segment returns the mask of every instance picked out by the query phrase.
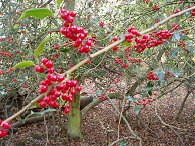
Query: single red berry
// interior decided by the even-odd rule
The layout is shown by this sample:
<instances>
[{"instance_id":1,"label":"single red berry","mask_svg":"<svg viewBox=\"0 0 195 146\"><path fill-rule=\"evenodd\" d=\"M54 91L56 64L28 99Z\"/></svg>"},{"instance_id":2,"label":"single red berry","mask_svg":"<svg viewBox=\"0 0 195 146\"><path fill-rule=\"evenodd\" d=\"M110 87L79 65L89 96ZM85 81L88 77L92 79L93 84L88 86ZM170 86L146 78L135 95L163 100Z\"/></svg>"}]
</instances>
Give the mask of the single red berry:
<instances>
[{"instance_id":1,"label":"single red berry","mask_svg":"<svg viewBox=\"0 0 195 146\"><path fill-rule=\"evenodd\" d=\"M44 68L41 66L37 65L35 68L36 72L43 73L44 72Z\"/></svg>"},{"instance_id":2,"label":"single red berry","mask_svg":"<svg viewBox=\"0 0 195 146\"><path fill-rule=\"evenodd\" d=\"M71 82L70 86L72 87L76 87L76 86L78 83L78 81L76 80L71 80Z\"/></svg>"},{"instance_id":3,"label":"single red berry","mask_svg":"<svg viewBox=\"0 0 195 146\"><path fill-rule=\"evenodd\" d=\"M67 103L65 106L65 107L70 109L71 108L70 104Z\"/></svg>"},{"instance_id":4,"label":"single red berry","mask_svg":"<svg viewBox=\"0 0 195 146\"><path fill-rule=\"evenodd\" d=\"M53 66L53 62L51 61L49 61L44 65L48 68L52 68Z\"/></svg>"},{"instance_id":5,"label":"single red berry","mask_svg":"<svg viewBox=\"0 0 195 146\"><path fill-rule=\"evenodd\" d=\"M68 101L69 100L69 96L65 94L63 96L62 94L62 99Z\"/></svg>"},{"instance_id":6,"label":"single red berry","mask_svg":"<svg viewBox=\"0 0 195 146\"><path fill-rule=\"evenodd\" d=\"M1 129L0 132L0 138L2 138L8 135L8 134L7 130Z\"/></svg>"},{"instance_id":7,"label":"single red berry","mask_svg":"<svg viewBox=\"0 0 195 146\"><path fill-rule=\"evenodd\" d=\"M171 72L169 70L167 73L167 76L171 76Z\"/></svg>"},{"instance_id":8,"label":"single red berry","mask_svg":"<svg viewBox=\"0 0 195 146\"><path fill-rule=\"evenodd\" d=\"M71 95L74 95L72 96L76 95L76 91L72 89L73 90L70 90Z\"/></svg>"},{"instance_id":9,"label":"single red berry","mask_svg":"<svg viewBox=\"0 0 195 146\"><path fill-rule=\"evenodd\" d=\"M5 129L10 129L10 123L6 122L2 122L1 126Z\"/></svg>"},{"instance_id":10,"label":"single red berry","mask_svg":"<svg viewBox=\"0 0 195 146\"><path fill-rule=\"evenodd\" d=\"M70 108L65 108L64 111L65 114L68 114L70 112Z\"/></svg>"},{"instance_id":11,"label":"single red berry","mask_svg":"<svg viewBox=\"0 0 195 146\"><path fill-rule=\"evenodd\" d=\"M116 37L115 35L113 38L113 41L117 41L118 39L117 35Z\"/></svg>"},{"instance_id":12,"label":"single red berry","mask_svg":"<svg viewBox=\"0 0 195 146\"><path fill-rule=\"evenodd\" d=\"M46 58L42 58L42 63L45 65L47 63L48 59Z\"/></svg>"},{"instance_id":13,"label":"single red berry","mask_svg":"<svg viewBox=\"0 0 195 146\"><path fill-rule=\"evenodd\" d=\"M46 108L46 104L47 105L45 101L41 101L39 104L40 108Z\"/></svg>"},{"instance_id":14,"label":"single red berry","mask_svg":"<svg viewBox=\"0 0 195 146\"><path fill-rule=\"evenodd\" d=\"M52 74L52 72L53 74L55 70L54 69L54 68L50 68L49 67L48 72Z\"/></svg>"},{"instance_id":15,"label":"single red berry","mask_svg":"<svg viewBox=\"0 0 195 146\"><path fill-rule=\"evenodd\" d=\"M81 86L76 86L76 91L79 92L82 90Z\"/></svg>"},{"instance_id":16,"label":"single red berry","mask_svg":"<svg viewBox=\"0 0 195 146\"><path fill-rule=\"evenodd\" d=\"M195 10L194 8L191 12L191 15L194 16L195 16Z\"/></svg>"},{"instance_id":17,"label":"single red berry","mask_svg":"<svg viewBox=\"0 0 195 146\"><path fill-rule=\"evenodd\" d=\"M48 87L49 86L40 85L39 88L42 92L42 93L47 91Z\"/></svg>"},{"instance_id":18,"label":"single red berry","mask_svg":"<svg viewBox=\"0 0 195 146\"><path fill-rule=\"evenodd\" d=\"M61 82L65 79L64 76L57 76L57 81L60 82Z\"/></svg>"}]
</instances>

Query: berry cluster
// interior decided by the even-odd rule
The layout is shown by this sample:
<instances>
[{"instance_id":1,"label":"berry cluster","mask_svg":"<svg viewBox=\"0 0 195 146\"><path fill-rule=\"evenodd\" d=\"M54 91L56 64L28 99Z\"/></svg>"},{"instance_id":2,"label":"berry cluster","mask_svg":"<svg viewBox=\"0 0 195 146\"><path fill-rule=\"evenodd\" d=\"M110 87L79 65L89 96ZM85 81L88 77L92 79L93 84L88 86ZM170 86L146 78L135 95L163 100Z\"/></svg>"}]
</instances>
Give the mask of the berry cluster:
<instances>
[{"instance_id":1,"label":"berry cluster","mask_svg":"<svg viewBox=\"0 0 195 146\"><path fill-rule=\"evenodd\" d=\"M0 131L0 138L2 138L8 135L8 131L10 128L10 123L6 122L3 122L0 118L0 126L1 124Z\"/></svg>"},{"instance_id":2,"label":"berry cluster","mask_svg":"<svg viewBox=\"0 0 195 146\"><path fill-rule=\"evenodd\" d=\"M40 94L44 93L49 89L47 88L55 83L58 83L58 85L53 88L44 98L44 99L39 100L38 103L41 108L46 108L47 104L49 107L58 108L59 106L59 102L58 104L57 99L61 97L62 100L65 100L69 102L73 102L74 98L74 97L76 94L76 93L81 91L81 87L79 86L78 85L78 81L76 80L67 80L67 81L63 83L64 79L64 76L58 75L55 74L55 70L53 67L53 62L48 60L47 58L43 58L42 61L42 65L39 65L35 67L36 72L43 73L43 72L47 72L47 75L45 80L43 80L40 82L39 91ZM70 112L70 105L67 103L65 107L64 113L68 113L69 110Z\"/></svg>"},{"instance_id":3,"label":"berry cluster","mask_svg":"<svg viewBox=\"0 0 195 146\"><path fill-rule=\"evenodd\" d=\"M114 63L119 64L117 65L121 64L121 66L124 70L125 69L129 66L125 63L124 64L122 58L116 58L114 61Z\"/></svg>"},{"instance_id":4,"label":"berry cluster","mask_svg":"<svg viewBox=\"0 0 195 146\"><path fill-rule=\"evenodd\" d=\"M103 101L106 100L104 93L102 93L99 97L99 99Z\"/></svg>"},{"instance_id":5,"label":"berry cluster","mask_svg":"<svg viewBox=\"0 0 195 146\"><path fill-rule=\"evenodd\" d=\"M151 33L153 34L148 35L146 34L141 37L143 38L140 38L136 37L135 39L136 45L135 43L134 47L136 51L136 52L140 53L144 51L146 48L150 48L158 46L164 43L165 41L166 43L166 40L170 38L173 35L167 30L163 30L161 31Z\"/></svg>"},{"instance_id":6,"label":"berry cluster","mask_svg":"<svg viewBox=\"0 0 195 146\"><path fill-rule=\"evenodd\" d=\"M73 46L76 48L78 48L78 52L81 53L88 53L90 52L93 41L93 38L89 38L83 45L83 40L87 37L88 33L83 27L78 27L80 26L73 25L74 19L76 15L76 13L71 11L66 10L62 8L60 11L61 18L64 20L64 25L60 30L60 31L64 36L68 38L74 42Z\"/></svg>"},{"instance_id":7,"label":"berry cluster","mask_svg":"<svg viewBox=\"0 0 195 146\"><path fill-rule=\"evenodd\" d=\"M158 11L160 8L158 4L156 3L154 3L153 8L154 11Z\"/></svg>"},{"instance_id":8,"label":"berry cluster","mask_svg":"<svg viewBox=\"0 0 195 146\"><path fill-rule=\"evenodd\" d=\"M152 99L146 99L144 98L142 99L137 102L136 101L136 105L141 105L146 106L148 102L150 105L151 105L153 101Z\"/></svg>"},{"instance_id":9,"label":"berry cluster","mask_svg":"<svg viewBox=\"0 0 195 146\"><path fill-rule=\"evenodd\" d=\"M153 32L149 35L146 34L144 35L140 38L139 36L141 36L140 32L135 29L135 27L131 26L133 27L128 28L128 30L129 34L126 34L125 37L126 41L130 43L131 43L133 38L135 37L135 39L134 39L136 43L133 47L134 47L136 52L140 53L142 52L147 48L149 48L157 46L162 44L173 35L167 30L162 30L157 32Z\"/></svg>"},{"instance_id":10,"label":"berry cluster","mask_svg":"<svg viewBox=\"0 0 195 146\"><path fill-rule=\"evenodd\" d=\"M159 80L158 76L151 71L146 75L146 78L149 80Z\"/></svg>"},{"instance_id":11,"label":"berry cluster","mask_svg":"<svg viewBox=\"0 0 195 146\"><path fill-rule=\"evenodd\" d=\"M8 56L6 57L11 57L11 54L7 52L0 52L0 55L1 53L4 57Z\"/></svg>"}]
</instances>

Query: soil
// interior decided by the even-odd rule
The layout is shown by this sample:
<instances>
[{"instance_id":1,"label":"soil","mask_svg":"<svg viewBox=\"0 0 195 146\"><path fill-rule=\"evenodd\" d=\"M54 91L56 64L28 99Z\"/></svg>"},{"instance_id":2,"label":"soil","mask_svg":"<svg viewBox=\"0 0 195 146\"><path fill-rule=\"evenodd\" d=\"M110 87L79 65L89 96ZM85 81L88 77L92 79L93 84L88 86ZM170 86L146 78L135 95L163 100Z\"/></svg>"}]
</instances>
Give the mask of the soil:
<instances>
[{"instance_id":1,"label":"soil","mask_svg":"<svg viewBox=\"0 0 195 146\"><path fill-rule=\"evenodd\" d=\"M30 124L19 128L14 134L8 137L6 141L3 141L2 145L11 146L45 146L43 145L52 146L106 146L117 140L118 134L118 128L120 129L119 132L120 138L127 137L131 136L129 130L123 120L119 127L119 117L112 107L109 101L105 101L89 111L83 119L82 127L83 131L83 139L71 139L66 136L64 129L64 125L66 124L67 118L64 114L59 118L58 114L54 114L53 118L51 118L42 122ZM133 109L129 109L126 114L126 117L135 133L141 137L143 142L143 146L183 146L181 145L190 146L195 146L195 124L192 118L193 117L192 112L195 108L195 103L192 99L192 97L189 97L186 103L183 111L178 121L174 119L177 112L181 104L182 98L183 96L177 96L170 97L160 99L158 102L154 103L157 107L159 115L165 123L182 129L172 129L168 126L164 125L155 114L153 105L149 105L141 111L139 123L136 122L136 114ZM133 140L129 138L121 141L117 145L124 146L130 145L133 146L138 146L139 144L137 140ZM112 100L113 104L119 107L118 101Z\"/></svg>"}]
</instances>

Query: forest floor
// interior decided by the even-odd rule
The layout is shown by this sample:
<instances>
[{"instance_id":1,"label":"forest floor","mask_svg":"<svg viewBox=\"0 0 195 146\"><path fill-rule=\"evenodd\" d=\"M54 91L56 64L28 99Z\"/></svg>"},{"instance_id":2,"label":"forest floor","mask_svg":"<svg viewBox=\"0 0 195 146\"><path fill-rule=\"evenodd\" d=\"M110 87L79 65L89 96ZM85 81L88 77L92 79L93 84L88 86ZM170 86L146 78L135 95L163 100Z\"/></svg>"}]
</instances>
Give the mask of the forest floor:
<instances>
[{"instance_id":1,"label":"forest floor","mask_svg":"<svg viewBox=\"0 0 195 146\"><path fill-rule=\"evenodd\" d=\"M119 138L127 137L131 136L129 130L125 123L122 120L119 127L119 117L113 108L109 101L105 101L100 104L92 109L87 113L83 119L82 127L83 133L83 139L69 139L59 125L65 125L67 120L66 116L62 114L61 118L56 114L54 118L51 118L44 121L27 125L21 127L11 136L6 140L6 144L1 144L8 146L8 145L13 146L58 146L106 146L117 140L118 134L121 136ZM180 97L174 96L176 97L170 97L159 99L157 104L158 114L162 119L166 123L173 126L177 127L182 129L172 129L168 126L165 126L159 119L154 111L154 106L149 105L141 111L139 124L136 123L136 115L133 109L129 109L126 114L126 117L132 128L135 132L137 134L141 137L143 142L143 146L195 146L195 124L192 118L193 117L192 112L195 108L195 103L191 96L187 100L184 109L178 121L174 119L183 99ZM118 146L125 146L129 145L134 146L138 146L138 141L126 138L128 139L123 140L118 143ZM118 101L112 100L113 104L118 107Z\"/></svg>"}]
</instances>

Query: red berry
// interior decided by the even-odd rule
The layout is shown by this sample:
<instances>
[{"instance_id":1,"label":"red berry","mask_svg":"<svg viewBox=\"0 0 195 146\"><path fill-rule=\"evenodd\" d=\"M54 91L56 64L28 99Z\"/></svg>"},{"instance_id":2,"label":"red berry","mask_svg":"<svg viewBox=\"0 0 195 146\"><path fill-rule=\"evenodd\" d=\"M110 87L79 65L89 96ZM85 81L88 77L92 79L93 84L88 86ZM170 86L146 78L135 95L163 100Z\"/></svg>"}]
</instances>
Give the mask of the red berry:
<instances>
[{"instance_id":1,"label":"red berry","mask_svg":"<svg viewBox=\"0 0 195 146\"><path fill-rule=\"evenodd\" d=\"M67 103L65 107L70 109L71 105L70 107L70 104Z\"/></svg>"},{"instance_id":2,"label":"red berry","mask_svg":"<svg viewBox=\"0 0 195 146\"><path fill-rule=\"evenodd\" d=\"M5 130L1 129L0 132L0 138L2 138L6 136L7 136L8 133L7 130Z\"/></svg>"},{"instance_id":3,"label":"red berry","mask_svg":"<svg viewBox=\"0 0 195 146\"><path fill-rule=\"evenodd\" d=\"M69 96L67 95L62 95L62 99L65 100L69 101L67 100L69 100Z\"/></svg>"},{"instance_id":4,"label":"red berry","mask_svg":"<svg viewBox=\"0 0 195 146\"><path fill-rule=\"evenodd\" d=\"M45 101L41 101L39 104L40 108L46 108L46 104L47 105Z\"/></svg>"},{"instance_id":5,"label":"red berry","mask_svg":"<svg viewBox=\"0 0 195 146\"><path fill-rule=\"evenodd\" d=\"M112 49L113 51L117 51L118 50L118 46L114 46Z\"/></svg>"},{"instance_id":6,"label":"red berry","mask_svg":"<svg viewBox=\"0 0 195 146\"><path fill-rule=\"evenodd\" d=\"M167 73L168 76L171 76L171 72L169 70Z\"/></svg>"},{"instance_id":7,"label":"red berry","mask_svg":"<svg viewBox=\"0 0 195 146\"><path fill-rule=\"evenodd\" d=\"M70 92L72 96L73 94L73 96L76 95L76 91L72 89Z\"/></svg>"},{"instance_id":8,"label":"red berry","mask_svg":"<svg viewBox=\"0 0 195 146\"><path fill-rule=\"evenodd\" d=\"M44 68L41 66L37 65L35 68L36 72L43 73L44 72Z\"/></svg>"},{"instance_id":9,"label":"red berry","mask_svg":"<svg viewBox=\"0 0 195 146\"><path fill-rule=\"evenodd\" d=\"M1 126L5 129L10 129L10 123L6 122L2 122Z\"/></svg>"},{"instance_id":10,"label":"red berry","mask_svg":"<svg viewBox=\"0 0 195 146\"><path fill-rule=\"evenodd\" d=\"M191 12L191 15L194 16L195 16L195 10L194 8Z\"/></svg>"},{"instance_id":11,"label":"red berry","mask_svg":"<svg viewBox=\"0 0 195 146\"><path fill-rule=\"evenodd\" d=\"M39 88L42 92L42 93L47 91L48 87L49 86L40 85Z\"/></svg>"},{"instance_id":12,"label":"red berry","mask_svg":"<svg viewBox=\"0 0 195 146\"><path fill-rule=\"evenodd\" d=\"M42 63L45 65L47 63L48 59L46 58L42 58Z\"/></svg>"},{"instance_id":13,"label":"red berry","mask_svg":"<svg viewBox=\"0 0 195 146\"><path fill-rule=\"evenodd\" d=\"M75 86L79 83L78 82L77 80L71 80L70 86L73 87L77 87Z\"/></svg>"},{"instance_id":14,"label":"red berry","mask_svg":"<svg viewBox=\"0 0 195 146\"><path fill-rule=\"evenodd\" d=\"M117 35L116 37L115 35L113 38L113 41L117 41L118 39Z\"/></svg>"},{"instance_id":15,"label":"red berry","mask_svg":"<svg viewBox=\"0 0 195 146\"><path fill-rule=\"evenodd\" d=\"M70 112L70 108L65 108L64 111L65 114L68 114Z\"/></svg>"},{"instance_id":16,"label":"red berry","mask_svg":"<svg viewBox=\"0 0 195 146\"><path fill-rule=\"evenodd\" d=\"M54 69L54 68L50 68L49 67L48 72L52 74L52 72L53 74L55 70Z\"/></svg>"},{"instance_id":17,"label":"red berry","mask_svg":"<svg viewBox=\"0 0 195 146\"><path fill-rule=\"evenodd\" d=\"M80 92L82 90L81 86L77 86L76 89L77 92Z\"/></svg>"},{"instance_id":18,"label":"red berry","mask_svg":"<svg viewBox=\"0 0 195 146\"><path fill-rule=\"evenodd\" d=\"M49 61L44 65L48 68L52 68L53 66L53 62L51 61Z\"/></svg>"},{"instance_id":19,"label":"red berry","mask_svg":"<svg viewBox=\"0 0 195 146\"><path fill-rule=\"evenodd\" d=\"M64 76L57 76L57 80L58 82L62 82L64 80Z\"/></svg>"}]
</instances>

